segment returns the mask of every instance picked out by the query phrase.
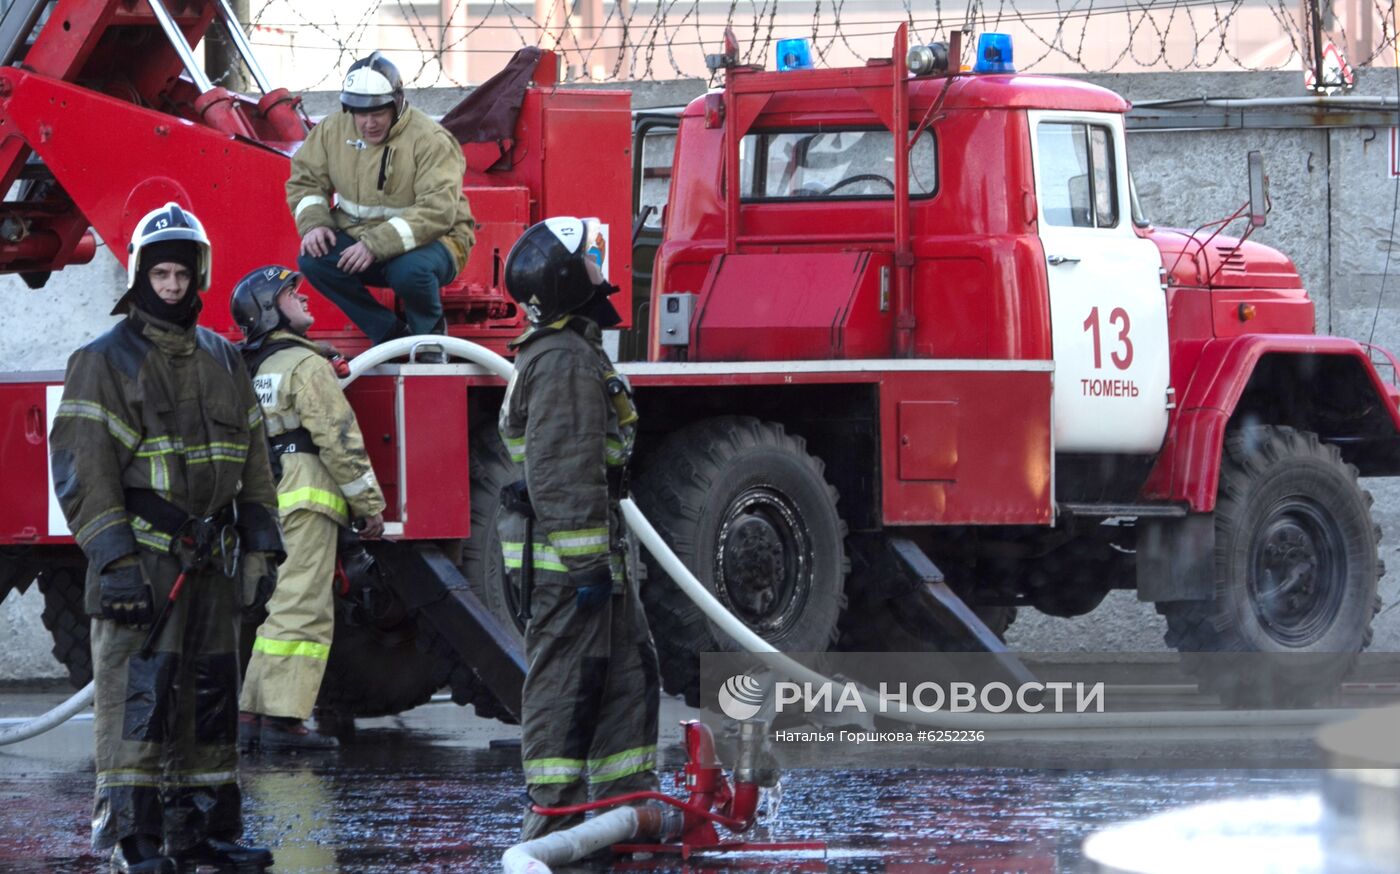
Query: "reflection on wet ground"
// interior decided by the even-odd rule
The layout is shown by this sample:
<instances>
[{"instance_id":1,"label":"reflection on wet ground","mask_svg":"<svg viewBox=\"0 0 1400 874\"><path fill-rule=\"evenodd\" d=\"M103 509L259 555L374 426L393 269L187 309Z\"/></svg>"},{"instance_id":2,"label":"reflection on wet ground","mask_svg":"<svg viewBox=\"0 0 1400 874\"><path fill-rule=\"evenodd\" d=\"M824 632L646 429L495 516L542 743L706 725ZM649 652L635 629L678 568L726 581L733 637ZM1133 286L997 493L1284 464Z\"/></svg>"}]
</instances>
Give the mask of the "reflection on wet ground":
<instances>
[{"instance_id":1,"label":"reflection on wet ground","mask_svg":"<svg viewBox=\"0 0 1400 874\"><path fill-rule=\"evenodd\" d=\"M828 856L747 854L682 863L674 859L618 861L610 870L673 871L806 871L921 874L1080 871L1082 838L1098 828L1191 802L1316 790L1317 771L1230 771L1090 772L999 770L869 770L795 771L785 774L779 819L755 840L828 840ZM355 744L328 758L246 757L242 768L249 838L274 846L280 872L482 872L499 870L499 855L515 838L523 797L518 747L492 748L490 740L513 737L515 728L478 720L453 705L429 705L398 718L364 722ZM73 873L106 870L87 848L92 778L90 720L79 719L35 740L0 749L0 870ZM37 714L61 695L0 695L0 717ZM672 727L663 739L667 772L684 765L677 732ZM674 702L666 702L663 725L673 726L687 713ZM677 792L668 775L662 787Z\"/></svg>"}]
</instances>

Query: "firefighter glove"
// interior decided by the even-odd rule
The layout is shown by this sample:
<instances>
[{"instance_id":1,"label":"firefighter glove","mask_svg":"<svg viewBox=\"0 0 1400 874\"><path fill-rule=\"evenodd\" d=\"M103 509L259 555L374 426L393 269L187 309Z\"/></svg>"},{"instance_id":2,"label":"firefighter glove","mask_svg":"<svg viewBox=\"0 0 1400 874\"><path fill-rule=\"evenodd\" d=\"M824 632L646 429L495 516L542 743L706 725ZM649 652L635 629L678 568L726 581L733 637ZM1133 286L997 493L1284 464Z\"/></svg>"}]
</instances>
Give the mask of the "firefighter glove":
<instances>
[{"instance_id":1,"label":"firefighter glove","mask_svg":"<svg viewBox=\"0 0 1400 874\"><path fill-rule=\"evenodd\" d=\"M277 567L267 552L252 552L243 555L241 576L242 592L242 603L247 614L255 614L263 610L274 592L277 580Z\"/></svg>"},{"instance_id":2,"label":"firefighter glove","mask_svg":"<svg viewBox=\"0 0 1400 874\"><path fill-rule=\"evenodd\" d=\"M145 578L139 563L133 560L127 563L109 565L99 578L100 602L100 616L127 626L144 626L149 624L154 616L154 604L152 588Z\"/></svg>"},{"instance_id":3,"label":"firefighter glove","mask_svg":"<svg viewBox=\"0 0 1400 874\"><path fill-rule=\"evenodd\" d=\"M612 581L611 572L608 566L603 565L588 570L569 573L570 583L576 586L576 607L580 613L593 613L607 603L612 593Z\"/></svg>"},{"instance_id":4,"label":"firefighter glove","mask_svg":"<svg viewBox=\"0 0 1400 874\"><path fill-rule=\"evenodd\" d=\"M503 486L500 493L500 502L502 507L509 512L514 513L529 519L536 519L528 490L526 480L522 479Z\"/></svg>"}]
</instances>

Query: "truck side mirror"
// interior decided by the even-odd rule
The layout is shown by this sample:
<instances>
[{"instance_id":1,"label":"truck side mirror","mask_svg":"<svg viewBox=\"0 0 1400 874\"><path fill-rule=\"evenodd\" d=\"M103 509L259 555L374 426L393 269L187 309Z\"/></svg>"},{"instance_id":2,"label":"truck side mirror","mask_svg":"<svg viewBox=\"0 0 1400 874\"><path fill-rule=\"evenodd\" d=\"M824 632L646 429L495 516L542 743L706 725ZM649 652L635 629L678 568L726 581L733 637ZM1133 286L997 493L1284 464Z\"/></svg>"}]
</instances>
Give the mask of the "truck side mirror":
<instances>
[{"instance_id":1,"label":"truck side mirror","mask_svg":"<svg viewBox=\"0 0 1400 874\"><path fill-rule=\"evenodd\" d=\"M1255 228L1265 227L1267 221L1268 201L1268 180L1264 173L1262 153L1256 150L1248 152L1249 215L1251 226Z\"/></svg>"}]
</instances>

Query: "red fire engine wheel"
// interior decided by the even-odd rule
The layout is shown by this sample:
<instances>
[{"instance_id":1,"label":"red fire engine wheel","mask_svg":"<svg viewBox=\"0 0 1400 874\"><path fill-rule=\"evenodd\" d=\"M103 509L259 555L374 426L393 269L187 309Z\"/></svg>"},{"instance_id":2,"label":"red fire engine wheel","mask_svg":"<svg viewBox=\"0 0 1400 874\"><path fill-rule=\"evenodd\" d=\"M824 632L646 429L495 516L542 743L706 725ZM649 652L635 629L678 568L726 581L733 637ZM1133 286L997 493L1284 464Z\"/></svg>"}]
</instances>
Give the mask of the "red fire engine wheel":
<instances>
[{"instance_id":1,"label":"red fire engine wheel","mask_svg":"<svg viewBox=\"0 0 1400 874\"><path fill-rule=\"evenodd\" d=\"M1231 703L1253 706L1304 703L1333 689L1356 655L1372 641L1372 621L1379 608L1378 581L1384 570L1376 552L1381 532L1370 516L1371 495L1359 486L1356 468L1344 462L1337 447L1321 443L1316 434L1285 427L1255 427L1234 432L1226 442L1215 519L1216 597L1207 601L1168 601L1158 605L1168 622L1167 643L1184 652L1318 653L1336 655L1298 670L1299 662L1279 659L1247 676L1220 671L1217 663L1202 659L1198 681Z\"/></svg>"},{"instance_id":2,"label":"red fire engine wheel","mask_svg":"<svg viewBox=\"0 0 1400 874\"><path fill-rule=\"evenodd\" d=\"M727 416L695 423L668 436L647 458L634 491L639 506L666 541L726 607L772 644L786 651L826 651L835 640L839 618L845 606L844 582L849 568L844 546L846 528L837 511L837 492L825 481L823 463L806 451L805 442L778 425L747 417ZM716 635L712 626L648 555L648 581L641 591L660 658L663 684L669 693L684 694L691 705L698 702L698 653L733 646Z\"/></svg>"}]
</instances>

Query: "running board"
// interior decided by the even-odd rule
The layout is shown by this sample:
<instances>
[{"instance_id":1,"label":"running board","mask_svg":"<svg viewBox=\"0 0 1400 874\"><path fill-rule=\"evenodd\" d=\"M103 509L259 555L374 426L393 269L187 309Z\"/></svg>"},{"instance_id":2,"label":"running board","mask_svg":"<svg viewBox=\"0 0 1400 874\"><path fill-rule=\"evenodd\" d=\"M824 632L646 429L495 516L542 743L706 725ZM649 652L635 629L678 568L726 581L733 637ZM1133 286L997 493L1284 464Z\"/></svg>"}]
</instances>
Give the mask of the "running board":
<instances>
[{"instance_id":1,"label":"running board","mask_svg":"<svg viewBox=\"0 0 1400 874\"><path fill-rule=\"evenodd\" d=\"M888 541L889 548L902 565L916 578L918 585L907 594L896 599L903 613L903 619L926 629L937 627L948 633L967 637L979 650L994 654L1008 678L1019 685L1037 682L1037 678L1005 644L947 584L942 573L918 546L906 538L893 538Z\"/></svg>"},{"instance_id":2,"label":"running board","mask_svg":"<svg viewBox=\"0 0 1400 874\"><path fill-rule=\"evenodd\" d=\"M1059 513L1082 517L1110 518L1119 517L1150 518L1185 518L1188 514L1187 506L1175 504L1140 504L1114 503L1102 504L1080 503L1060 503L1057 505Z\"/></svg>"},{"instance_id":3,"label":"running board","mask_svg":"<svg viewBox=\"0 0 1400 874\"><path fill-rule=\"evenodd\" d=\"M522 713L522 692L526 671L526 662L522 644L473 593L459 570L437 546L416 543L412 549L394 550L394 572L386 575L386 580L410 611L421 613L466 664L472 668L500 703L518 720Z\"/></svg>"}]
</instances>

